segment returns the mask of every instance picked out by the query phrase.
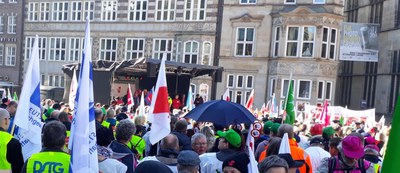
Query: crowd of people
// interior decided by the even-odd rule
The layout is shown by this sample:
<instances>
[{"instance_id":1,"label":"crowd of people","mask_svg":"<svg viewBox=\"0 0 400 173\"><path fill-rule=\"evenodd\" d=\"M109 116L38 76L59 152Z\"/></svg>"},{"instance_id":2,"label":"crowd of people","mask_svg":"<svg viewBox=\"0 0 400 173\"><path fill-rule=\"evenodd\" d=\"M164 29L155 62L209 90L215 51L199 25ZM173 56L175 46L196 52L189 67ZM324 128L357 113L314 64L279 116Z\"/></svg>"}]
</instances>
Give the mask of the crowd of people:
<instances>
[{"instance_id":1,"label":"crowd of people","mask_svg":"<svg viewBox=\"0 0 400 173\"><path fill-rule=\"evenodd\" d=\"M182 111L172 111L178 113L171 115L171 133L152 146L149 140L151 125L147 120L145 115L136 115L130 112L124 104L113 101L110 105L95 104L96 133L99 171L103 173L130 173L137 172L166 173L170 172L179 173L223 173L246 173L255 171L249 169L248 165L255 160L258 164L258 173L320 173L343 172L378 173L382 165L388 136L391 128L378 125L370 129L366 129L362 122L355 122L351 125L345 126L336 121L325 127L314 120L307 122L297 122L292 125L282 123L282 118L273 118L266 115L257 121L263 125L260 136L254 142L254 160L246 147L246 141L251 124L234 125L227 127L206 122L196 122L183 116L188 112ZM14 101L3 102L0 112L0 170L12 170L12 172L47 172L51 169L57 169L57 172L68 172L70 159L68 147L68 141L72 118L72 111L67 104L50 100L43 100L42 104L43 114L42 119L45 124L42 130L42 151L33 155L24 161L22 156L21 145L13 136L18 129L12 124L18 104ZM290 153L283 154L279 152L286 135L289 142ZM52 162L58 161L59 165L52 168L39 163Z\"/></svg>"}]
</instances>

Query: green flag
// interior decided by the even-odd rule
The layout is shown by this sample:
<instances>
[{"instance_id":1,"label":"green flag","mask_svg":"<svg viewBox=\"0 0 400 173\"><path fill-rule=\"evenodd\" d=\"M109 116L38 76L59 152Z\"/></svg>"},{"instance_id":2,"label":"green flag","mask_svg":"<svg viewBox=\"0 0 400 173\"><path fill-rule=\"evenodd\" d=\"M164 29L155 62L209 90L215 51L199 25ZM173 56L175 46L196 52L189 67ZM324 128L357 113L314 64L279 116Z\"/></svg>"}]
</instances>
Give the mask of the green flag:
<instances>
[{"instance_id":1,"label":"green flag","mask_svg":"<svg viewBox=\"0 0 400 173\"><path fill-rule=\"evenodd\" d=\"M18 101L18 97L15 91L13 94L13 99L14 101Z\"/></svg>"},{"instance_id":2,"label":"green flag","mask_svg":"<svg viewBox=\"0 0 400 173\"><path fill-rule=\"evenodd\" d=\"M294 99L293 86L293 82L294 81L290 80L288 88L288 92L286 100L285 108L286 118L285 123L293 125L295 121L295 108Z\"/></svg>"},{"instance_id":3,"label":"green flag","mask_svg":"<svg viewBox=\"0 0 400 173\"><path fill-rule=\"evenodd\" d=\"M341 115L339 121L340 125L343 126L344 126L344 119L343 115Z\"/></svg>"},{"instance_id":4,"label":"green flag","mask_svg":"<svg viewBox=\"0 0 400 173\"><path fill-rule=\"evenodd\" d=\"M385 173L398 173L400 169L400 139L400 98L398 95L394 113L393 118L392 124L385 154L382 167L382 172Z\"/></svg>"}]
</instances>

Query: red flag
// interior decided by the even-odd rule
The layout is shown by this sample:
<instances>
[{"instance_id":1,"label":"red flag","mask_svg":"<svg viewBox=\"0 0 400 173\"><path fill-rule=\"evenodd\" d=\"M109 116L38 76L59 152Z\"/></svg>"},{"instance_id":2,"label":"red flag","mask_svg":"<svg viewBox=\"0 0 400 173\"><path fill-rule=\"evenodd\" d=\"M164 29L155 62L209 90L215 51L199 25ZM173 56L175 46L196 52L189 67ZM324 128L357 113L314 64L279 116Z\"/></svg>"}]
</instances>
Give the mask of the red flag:
<instances>
[{"instance_id":1,"label":"red flag","mask_svg":"<svg viewBox=\"0 0 400 173\"><path fill-rule=\"evenodd\" d=\"M324 126L328 126L330 123L328 113L328 104L327 100L325 100L322 112L320 115L320 119L319 119L322 125L323 124Z\"/></svg>"},{"instance_id":2,"label":"red flag","mask_svg":"<svg viewBox=\"0 0 400 173\"><path fill-rule=\"evenodd\" d=\"M150 109L150 114L152 114L152 125L150 133L150 140L151 144L154 144L158 142L170 133L170 122L168 96L167 82L166 79L165 66L166 54L164 54L163 58L162 58L158 76L156 85L155 90L156 91L154 97L155 98L154 103Z\"/></svg>"},{"instance_id":3,"label":"red flag","mask_svg":"<svg viewBox=\"0 0 400 173\"><path fill-rule=\"evenodd\" d=\"M230 95L229 92L229 88L227 88L225 92L222 97L224 97L222 99L226 101L231 101Z\"/></svg>"},{"instance_id":4,"label":"red flag","mask_svg":"<svg viewBox=\"0 0 400 173\"><path fill-rule=\"evenodd\" d=\"M249 97L246 103L246 107L247 109L251 109L253 105L254 101L254 88L251 92Z\"/></svg>"},{"instance_id":5,"label":"red flag","mask_svg":"<svg viewBox=\"0 0 400 173\"><path fill-rule=\"evenodd\" d=\"M132 93L130 84L128 84L127 97L127 104L129 112L130 112L130 109L133 105L134 107L134 102Z\"/></svg>"}]
</instances>

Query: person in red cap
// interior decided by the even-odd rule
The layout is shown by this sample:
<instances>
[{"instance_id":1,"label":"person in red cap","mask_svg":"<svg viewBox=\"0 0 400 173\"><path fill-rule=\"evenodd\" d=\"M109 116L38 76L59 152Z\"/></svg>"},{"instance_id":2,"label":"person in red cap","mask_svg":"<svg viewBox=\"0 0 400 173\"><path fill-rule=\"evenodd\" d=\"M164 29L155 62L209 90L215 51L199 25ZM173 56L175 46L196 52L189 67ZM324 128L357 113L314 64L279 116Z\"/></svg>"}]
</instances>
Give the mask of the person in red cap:
<instances>
[{"instance_id":1,"label":"person in red cap","mask_svg":"<svg viewBox=\"0 0 400 173\"><path fill-rule=\"evenodd\" d=\"M373 165L369 162L363 159L364 155L364 144L360 137L353 135L349 135L342 140L338 147L339 151L339 155L331 158L326 158L322 160L320 166L316 168L315 173L340 173L344 172L349 173L375 173Z\"/></svg>"}]
</instances>

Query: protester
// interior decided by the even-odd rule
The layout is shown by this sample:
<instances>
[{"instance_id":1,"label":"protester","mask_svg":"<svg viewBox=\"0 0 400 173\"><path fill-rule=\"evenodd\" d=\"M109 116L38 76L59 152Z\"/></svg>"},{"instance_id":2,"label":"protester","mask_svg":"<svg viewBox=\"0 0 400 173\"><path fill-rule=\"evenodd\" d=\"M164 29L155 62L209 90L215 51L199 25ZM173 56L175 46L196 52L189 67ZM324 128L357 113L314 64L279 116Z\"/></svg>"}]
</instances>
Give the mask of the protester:
<instances>
[{"instance_id":1,"label":"protester","mask_svg":"<svg viewBox=\"0 0 400 173\"><path fill-rule=\"evenodd\" d=\"M363 159L364 153L364 149L362 140L356 136L350 135L345 137L338 147L339 152L338 156L323 159L319 167L314 171L317 173L325 173L339 171L347 171L356 170L362 172L370 173L374 173L374 169L371 163Z\"/></svg>"},{"instance_id":2,"label":"protester","mask_svg":"<svg viewBox=\"0 0 400 173\"><path fill-rule=\"evenodd\" d=\"M287 173L289 169L289 167L286 161L278 156L276 155L272 155L265 158L260 164L259 162L258 167L259 173Z\"/></svg>"},{"instance_id":3,"label":"protester","mask_svg":"<svg viewBox=\"0 0 400 173\"><path fill-rule=\"evenodd\" d=\"M257 161L261 153L268 144L269 142L270 136L271 128L274 123L272 121L268 121L264 123L263 129L263 133L255 142L254 146L256 146L255 155Z\"/></svg>"},{"instance_id":4,"label":"protester","mask_svg":"<svg viewBox=\"0 0 400 173\"><path fill-rule=\"evenodd\" d=\"M7 130L7 132L11 134L12 132L11 133L14 124L14 120L16 112L18 105L19 104L15 101L10 101L6 107L5 109L9 112L10 116L10 124ZM13 133L15 134L15 128Z\"/></svg>"},{"instance_id":5,"label":"protester","mask_svg":"<svg viewBox=\"0 0 400 173\"><path fill-rule=\"evenodd\" d=\"M6 96L4 99L3 97L0 105L0 108L6 109L7 107L8 98Z\"/></svg>"},{"instance_id":6,"label":"protester","mask_svg":"<svg viewBox=\"0 0 400 173\"><path fill-rule=\"evenodd\" d=\"M199 171L199 167L200 161L199 156L196 152L189 150L185 150L180 152L177 158L178 160L178 166L177 164L178 173L198 173Z\"/></svg>"},{"instance_id":7,"label":"protester","mask_svg":"<svg viewBox=\"0 0 400 173\"><path fill-rule=\"evenodd\" d=\"M250 163L249 157L247 154L242 152L243 153L241 153L231 156L224 160L223 165L222 163L223 172L226 173L248 173L248 167L249 161Z\"/></svg>"},{"instance_id":8,"label":"protester","mask_svg":"<svg viewBox=\"0 0 400 173\"><path fill-rule=\"evenodd\" d=\"M128 173L132 173L134 170L137 162L133 152L127 146L132 137L136 130L135 126L133 122L127 119L120 121L116 128L116 135L115 133L116 140L112 141L110 145L109 144L109 148L111 148L114 153L113 158L114 158L120 161L128 167L127 172Z\"/></svg>"},{"instance_id":9,"label":"protester","mask_svg":"<svg viewBox=\"0 0 400 173\"><path fill-rule=\"evenodd\" d=\"M376 145L370 144L368 145L366 145L364 150L365 156L364 155L365 160L369 161L373 166L376 173L377 173L381 172L382 162L382 158L381 158L379 153L379 149Z\"/></svg>"},{"instance_id":10,"label":"protester","mask_svg":"<svg viewBox=\"0 0 400 173\"><path fill-rule=\"evenodd\" d=\"M104 173L125 173L128 169L126 165L119 161L114 159L112 159L113 153L111 149L107 147L114 139L114 137L112 133L110 134L107 128L104 127L96 129L97 148L98 154L98 159L99 163L98 164L99 168L99 172Z\"/></svg>"},{"instance_id":11,"label":"protester","mask_svg":"<svg viewBox=\"0 0 400 173\"><path fill-rule=\"evenodd\" d=\"M191 143L190 139L187 135L187 130L188 122L187 124L186 120L180 120L175 123L174 130L172 133L172 134L176 135L179 141L179 146L180 150L191 150Z\"/></svg>"},{"instance_id":12,"label":"protester","mask_svg":"<svg viewBox=\"0 0 400 173\"><path fill-rule=\"evenodd\" d=\"M208 145L207 140L205 135L201 133L195 133L191 138L191 145L193 150L199 155L204 154L206 151L207 153Z\"/></svg>"},{"instance_id":13,"label":"protester","mask_svg":"<svg viewBox=\"0 0 400 173\"><path fill-rule=\"evenodd\" d=\"M204 103L204 101L202 97L198 94L196 94L196 99L195 97L194 103L195 107L197 107Z\"/></svg>"},{"instance_id":14,"label":"protester","mask_svg":"<svg viewBox=\"0 0 400 173\"><path fill-rule=\"evenodd\" d=\"M66 132L66 128L61 122L57 121L48 122L43 128L42 143L43 147L41 152L32 155L25 163L21 172L21 173L44 172L53 172L54 166L53 168L49 165L57 165L57 169L65 172L69 172L70 164L70 155L64 152L63 149L65 144ZM38 163L42 166L37 166Z\"/></svg>"},{"instance_id":15,"label":"protester","mask_svg":"<svg viewBox=\"0 0 400 173\"><path fill-rule=\"evenodd\" d=\"M310 147L308 147L305 151L310 157L313 169L314 168L318 168L322 159L331 157L330 153L326 151L323 149L324 145L324 141L322 137L320 136L314 136L310 141Z\"/></svg>"},{"instance_id":16,"label":"protester","mask_svg":"<svg viewBox=\"0 0 400 173\"><path fill-rule=\"evenodd\" d=\"M207 140L207 151L210 151L214 145L216 141L216 139L214 135L214 132L210 126L204 126L204 127L200 129L200 133L204 134L206 136Z\"/></svg>"},{"instance_id":17,"label":"protester","mask_svg":"<svg viewBox=\"0 0 400 173\"><path fill-rule=\"evenodd\" d=\"M201 172L204 173L216 172L217 171L222 172L222 163L228 158L234 155L239 153L241 149L241 137L237 132L230 128L227 132L217 131L218 136L219 134L219 139L218 148L220 151L216 153L206 153L201 155L200 157L201 163L200 162L201 168Z\"/></svg>"},{"instance_id":18,"label":"protester","mask_svg":"<svg viewBox=\"0 0 400 173\"><path fill-rule=\"evenodd\" d=\"M181 109L182 107L182 103L180 99L179 100L179 95L175 95L175 97L172 101L172 107L171 105L172 110L175 109Z\"/></svg>"},{"instance_id":19,"label":"protester","mask_svg":"<svg viewBox=\"0 0 400 173\"><path fill-rule=\"evenodd\" d=\"M0 172L5 171L11 171L12 169L12 173L17 173L21 172L22 167L24 163L22 153L21 143L5 130L10 126L9 121L10 123L10 117L9 113L6 109L0 108Z\"/></svg>"},{"instance_id":20,"label":"protester","mask_svg":"<svg viewBox=\"0 0 400 173\"><path fill-rule=\"evenodd\" d=\"M67 133L68 135L68 131L72 130L71 129L71 122L68 117L68 113L64 112L60 112L59 117L58 115L58 120L65 125L66 129L67 129Z\"/></svg>"},{"instance_id":21,"label":"protester","mask_svg":"<svg viewBox=\"0 0 400 173\"><path fill-rule=\"evenodd\" d=\"M172 172L176 173L177 171L177 158L179 153L179 149L178 138L173 134L169 134L161 140L160 147L159 152L158 150L157 156L148 156L143 159L139 164L140 165L141 163L149 160L158 161L168 166Z\"/></svg>"},{"instance_id":22,"label":"protester","mask_svg":"<svg viewBox=\"0 0 400 173\"><path fill-rule=\"evenodd\" d=\"M334 157L338 155L339 153L338 146L340 143L342 139L338 137L336 137L332 138L329 142L329 152L332 157Z\"/></svg>"},{"instance_id":23,"label":"protester","mask_svg":"<svg viewBox=\"0 0 400 173\"><path fill-rule=\"evenodd\" d=\"M324 140L323 142L324 144L324 149L325 151L329 151L329 143L330 139L334 137L335 132L333 128L331 127L326 127L323 129L322 136Z\"/></svg>"},{"instance_id":24,"label":"protester","mask_svg":"<svg viewBox=\"0 0 400 173\"><path fill-rule=\"evenodd\" d=\"M288 173L296 173L301 172L301 167L305 165L304 161L302 161L294 160L291 155L292 154L286 153L282 154L278 154L279 157L283 159L288 163L288 167L289 167ZM309 172L313 172L310 170L306 171Z\"/></svg>"}]
</instances>

